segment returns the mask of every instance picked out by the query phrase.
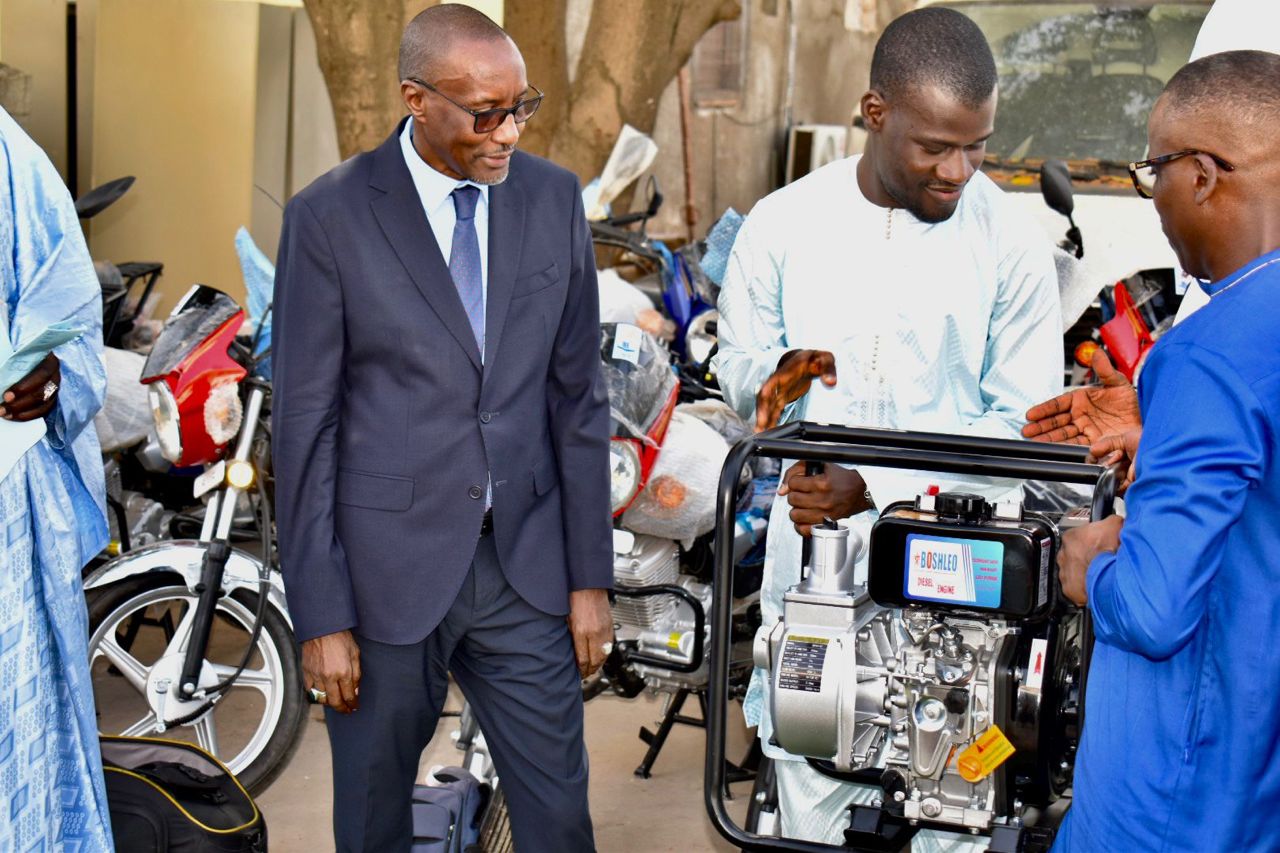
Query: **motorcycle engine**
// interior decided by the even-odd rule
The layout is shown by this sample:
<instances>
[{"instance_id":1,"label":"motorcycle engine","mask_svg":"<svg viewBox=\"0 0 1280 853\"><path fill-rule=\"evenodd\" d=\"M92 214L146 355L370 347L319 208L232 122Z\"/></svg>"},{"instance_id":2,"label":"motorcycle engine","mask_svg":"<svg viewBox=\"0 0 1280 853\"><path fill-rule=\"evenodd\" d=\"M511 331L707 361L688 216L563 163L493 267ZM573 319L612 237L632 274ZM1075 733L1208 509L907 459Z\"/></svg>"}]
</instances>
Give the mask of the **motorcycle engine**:
<instances>
[{"instance_id":1,"label":"motorcycle engine","mask_svg":"<svg viewBox=\"0 0 1280 853\"><path fill-rule=\"evenodd\" d=\"M755 661L771 672L775 742L789 752L806 756L829 773L882 786L882 809L894 818L982 834L1001 824L1020 825L1029 808L1042 809L1069 788L1078 731L1079 670L1081 658L1080 614L1061 598L1053 581L1059 527L1046 516L1025 512L1018 502L992 506L976 495L947 493L889 506L872 528L866 586L854 583L852 568L863 545L847 528L830 523L813 531L812 559L803 581L786 593L783 620L757 634Z\"/></svg>"},{"instance_id":2,"label":"motorcycle engine","mask_svg":"<svg viewBox=\"0 0 1280 853\"><path fill-rule=\"evenodd\" d=\"M696 620L693 606L688 598L662 594L634 597L618 594L612 608L615 624L615 642L633 652L633 669L649 689L672 691L703 686L707 679L706 654L691 668L696 636ZM614 581L616 591L664 586L681 588L701 606L703 613L711 612L712 588L681 572L679 547L674 540L644 535L626 533L630 547L615 548ZM670 665L691 667L690 673L671 670Z\"/></svg>"}]
</instances>

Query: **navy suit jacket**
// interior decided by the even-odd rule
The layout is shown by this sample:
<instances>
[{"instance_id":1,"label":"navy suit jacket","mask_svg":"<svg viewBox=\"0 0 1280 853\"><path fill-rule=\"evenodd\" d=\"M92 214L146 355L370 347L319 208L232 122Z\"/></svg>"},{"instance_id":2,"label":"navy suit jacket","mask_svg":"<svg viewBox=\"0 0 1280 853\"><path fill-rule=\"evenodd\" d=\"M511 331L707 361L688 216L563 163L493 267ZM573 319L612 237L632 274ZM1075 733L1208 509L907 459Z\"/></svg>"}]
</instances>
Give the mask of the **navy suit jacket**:
<instances>
[{"instance_id":1,"label":"navy suit jacket","mask_svg":"<svg viewBox=\"0 0 1280 853\"><path fill-rule=\"evenodd\" d=\"M380 643L407 644L423 640L444 617L468 573L481 529L487 478L491 476L495 543L508 582L530 603L548 614L566 614L570 590L612 587L608 460L609 420L607 395L599 374L598 294L592 246L576 176L542 159L517 151L505 183L491 187L485 363L403 158L398 129L381 147L346 161L300 192L286 207L276 275L273 329L273 459L279 544L289 607L299 641L347 629Z\"/></svg>"}]
</instances>

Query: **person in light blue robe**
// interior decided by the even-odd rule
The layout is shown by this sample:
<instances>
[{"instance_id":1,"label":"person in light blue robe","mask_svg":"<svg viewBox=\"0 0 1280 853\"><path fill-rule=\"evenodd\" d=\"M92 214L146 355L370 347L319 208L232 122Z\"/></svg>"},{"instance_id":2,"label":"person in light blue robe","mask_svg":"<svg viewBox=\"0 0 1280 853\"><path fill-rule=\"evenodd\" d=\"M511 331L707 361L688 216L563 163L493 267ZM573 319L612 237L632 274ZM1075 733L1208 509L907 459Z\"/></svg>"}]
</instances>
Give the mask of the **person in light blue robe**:
<instances>
[{"instance_id":1,"label":"person in light blue robe","mask_svg":"<svg viewBox=\"0 0 1280 853\"><path fill-rule=\"evenodd\" d=\"M88 620L80 570L107 542L103 469L92 419L104 400L106 380L102 358L100 290L69 193L49 160L7 113L0 109L0 325L7 351L25 343L52 323L63 321L86 330L81 337L54 350L59 369L52 409L44 415L47 431L0 480L0 851L108 851L113 848L99 747L87 648Z\"/></svg>"}]
</instances>

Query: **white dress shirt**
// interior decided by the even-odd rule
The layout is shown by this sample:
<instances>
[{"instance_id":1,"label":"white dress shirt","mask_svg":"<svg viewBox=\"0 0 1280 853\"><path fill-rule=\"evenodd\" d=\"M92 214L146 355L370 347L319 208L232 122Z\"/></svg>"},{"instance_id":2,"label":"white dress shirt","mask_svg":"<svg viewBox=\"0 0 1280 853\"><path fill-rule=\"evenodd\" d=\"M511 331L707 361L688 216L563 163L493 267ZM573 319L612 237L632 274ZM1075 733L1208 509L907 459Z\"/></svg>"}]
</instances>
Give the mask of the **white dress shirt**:
<instances>
[{"instance_id":1,"label":"white dress shirt","mask_svg":"<svg viewBox=\"0 0 1280 853\"><path fill-rule=\"evenodd\" d=\"M480 198L476 206L474 222L477 234L481 265L483 305L487 311L487 282L489 230L489 186L449 177L429 166L415 150L412 140L413 120L406 123L400 138L403 155L432 230L447 266L450 259L456 216L452 193L459 186L472 185L480 189Z\"/></svg>"}]
</instances>

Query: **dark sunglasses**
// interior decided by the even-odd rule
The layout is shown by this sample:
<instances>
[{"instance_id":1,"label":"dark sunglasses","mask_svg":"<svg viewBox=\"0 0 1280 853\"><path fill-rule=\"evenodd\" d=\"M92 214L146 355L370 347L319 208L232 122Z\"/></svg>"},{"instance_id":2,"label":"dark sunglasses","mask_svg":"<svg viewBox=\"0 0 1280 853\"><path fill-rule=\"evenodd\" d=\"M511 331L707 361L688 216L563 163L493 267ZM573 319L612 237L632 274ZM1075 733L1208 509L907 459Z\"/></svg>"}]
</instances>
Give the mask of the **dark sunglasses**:
<instances>
[{"instance_id":1,"label":"dark sunglasses","mask_svg":"<svg viewBox=\"0 0 1280 853\"><path fill-rule=\"evenodd\" d=\"M1181 151L1129 164L1128 169L1135 189L1142 198L1152 199L1156 180L1156 171L1155 167L1186 156L1203 155L1211 158L1218 167L1228 172L1234 171L1235 167L1220 157L1212 153L1196 149L1187 149Z\"/></svg>"},{"instance_id":2,"label":"dark sunglasses","mask_svg":"<svg viewBox=\"0 0 1280 853\"><path fill-rule=\"evenodd\" d=\"M537 110L545 94L533 86L529 87L536 93L535 97L521 100L510 108L496 108L484 110L474 110L454 100L440 91L434 86L416 77L408 77L409 81L419 85L443 98L450 103L470 114L474 120L474 132L478 134L486 134L495 130L504 123L508 115L513 116L516 123L522 123L528 120Z\"/></svg>"}]
</instances>

